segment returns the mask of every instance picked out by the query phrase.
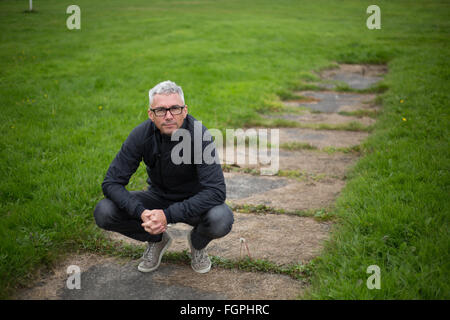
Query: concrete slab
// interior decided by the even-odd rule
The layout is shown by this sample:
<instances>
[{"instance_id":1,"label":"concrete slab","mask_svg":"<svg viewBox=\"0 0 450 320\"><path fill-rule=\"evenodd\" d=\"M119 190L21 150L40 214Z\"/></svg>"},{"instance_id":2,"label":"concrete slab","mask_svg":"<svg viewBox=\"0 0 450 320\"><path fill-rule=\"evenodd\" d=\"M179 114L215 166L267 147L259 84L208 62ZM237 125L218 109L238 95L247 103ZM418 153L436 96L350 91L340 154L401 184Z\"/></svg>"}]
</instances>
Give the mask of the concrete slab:
<instances>
[{"instance_id":1,"label":"concrete slab","mask_svg":"<svg viewBox=\"0 0 450 320\"><path fill-rule=\"evenodd\" d=\"M323 246L324 240L328 239L330 223L326 222L318 222L312 218L278 214L252 214L235 212L235 222L231 232L223 238L214 240L208 245L208 253L236 261L249 255L245 246L239 239L244 238L248 246L251 258L268 260L279 265L286 265L307 262L318 255ZM169 227L169 232L174 240L168 251L181 252L188 249L187 236L193 227L179 222Z\"/></svg>"},{"instance_id":2,"label":"concrete slab","mask_svg":"<svg viewBox=\"0 0 450 320\"><path fill-rule=\"evenodd\" d=\"M160 266L157 273L142 273L137 270L137 261L132 261L124 265L114 263L105 263L92 266L87 270L81 274L81 279L82 286L80 290L69 289L64 285L59 291L59 297L64 300L173 300L200 300L223 299L227 298L224 294L214 293L204 289L195 289L191 287L161 282L154 276L166 277L171 273L176 266L165 264ZM184 268L186 276L194 276L194 271Z\"/></svg>"},{"instance_id":3,"label":"concrete slab","mask_svg":"<svg viewBox=\"0 0 450 320\"><path fill-rule=\"evenodd\" d=\"M227 200L233 204L240 205L248 204L251 205L265 205L277 209L283 209L288 211L318 209L328 207L333 203L345 184L345 181L339 179L325 178L318 181L308 181L304 182L291 179L276 177L260 177L237 173L224 173L226 181L227 188L232 188L232 198L227 194ZM273 180L274 184L278 181L285 181L285 185L265 191L259 190L260 183L259 179L264 179ZM244 190L255 190L252 194L248 195L248 193L240 192L241 187Z\"/></svg>"},{"instance_id":4,"label":"concrete slab","mask_svg":"<svg viewBox=\"0 0 450 320\"><path fill-rule=\"evenodd\" d=\"M289 183L288 179L273 177L266 177L254 176L246 174L234 174L225 173L226 187L227 195L227 199L235 199L246 198L256 194L268 191L279 188L285 186Z\"/></svg>"},{"instance_id":5,"label":"concrete slab","mask_svg":"<svg viewBox=\"0 0 450 320\"><path fill-rule=\"evenodd\" d=\"M373 105L369 102L374 100L376 96L375 94L363 94L343 92L327 91L300 91L295 93L311 99L304 101L300 100L282 102L288 106L299 106L306 107L312 110L328 113L336 113L342 111L353 111L365 109L374 109Z\"/></svg>"},{"instance_id":6,"label":"concrete slab","mask_svg":"<svg viewBox=\"0 0 450 320\"><path fill-rule=\"evenodd\" d=\"M243 272L236 270L212 269L208 274L197 274L188 266L162 263L159 269L151 273L141 273L136 268L138 261L115 258L110 258L89 254L82 255L72 255L56 266L53 271L42 276L41 280L29 288L18 291L14 299L84 300L88 299L97 300L201 300L256 299L293 299L304 290L302 283L287 276L271 274ZM80 289L68 289L66 283L69 276L66 272L69 265L76 265L80 267Z\"/></svg>"}]
</instances>

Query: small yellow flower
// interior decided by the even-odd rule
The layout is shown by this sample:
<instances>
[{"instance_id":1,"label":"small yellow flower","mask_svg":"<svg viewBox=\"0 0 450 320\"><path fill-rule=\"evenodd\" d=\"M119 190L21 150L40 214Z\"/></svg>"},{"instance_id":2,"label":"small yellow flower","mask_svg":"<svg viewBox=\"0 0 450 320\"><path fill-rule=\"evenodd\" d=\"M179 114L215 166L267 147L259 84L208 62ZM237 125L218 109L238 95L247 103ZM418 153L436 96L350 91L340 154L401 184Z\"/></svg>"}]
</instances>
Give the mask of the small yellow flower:
<instances>
[{"instance_id":1,"label":"small yellow flower","mask_svg":"<svg viewBox=\"0 0 450 320\"><path fill-rule=\"evenodd\" d=\"M401 98L400 103L403 103L405 101L402 99Z\"/></svg>"},{"instance_id":2,"label":"small yellow flower","mask_svg":"<svg viewBox=\"0 0 450 320\"><path fill-rule=\"evenodd\" d=\"M407 119L403 117L402 119L403 121L407 121Z\"/></svg>"},{"instance_id":3,"label":"small yellow flower","mask_svg":"<svg viewBox=\"0 0 450 320\"><path fill-rule=\"evenodd\" d=\"M101 110L104 108L101 106L99 106L98 109Z\"/></svg>"},{"instance_id":4,"label":"small yellow flower","mask_svg":"<svg viewBox=\"0 0 450 320\"><path fill-rule=\"evenodd\" d=\"M44 97L47 98L49 96L46 94L44 94Z\"/></svg>"}]
</instances>

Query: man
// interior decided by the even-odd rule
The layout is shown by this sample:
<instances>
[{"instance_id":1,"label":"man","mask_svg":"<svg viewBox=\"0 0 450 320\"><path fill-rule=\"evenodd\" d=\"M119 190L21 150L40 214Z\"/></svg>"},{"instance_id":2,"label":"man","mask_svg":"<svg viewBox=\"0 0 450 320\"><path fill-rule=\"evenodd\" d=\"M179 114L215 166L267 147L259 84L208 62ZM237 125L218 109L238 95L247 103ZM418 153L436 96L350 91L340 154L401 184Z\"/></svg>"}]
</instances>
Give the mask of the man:
<instances>
[{"instance_id":1,"label":"man","mask_svg":"<svg viewBox=\"0 0 450 320\"><path fill-rule=\"evenodd\" d=\"M159 267L163 254L173 241L167 230L167 225L181 222L194 226L188 236L188 241L191 251L191 266L197 273L207 273L211 267L211 262L206 252L206 247L210 241L224 236L230 232L234 221L233 214L229 207L225 204L226 192L223 173L219 163L193 161L195 152L188 163L174 164L172 150L179 142L171 139L172 134L178 130L187 130L193 138L195 118L188 114L188 108L184 101L184 95L181 87L170 81L160 83L149 91L149 106L148 113L149 119L133 129L109 167L102 185L103 192L106 198L99 202L94 211L95 221L100 228L117 232L139 241L147 241L147 248L137 269L143 272L151 272ZM149 188L144 191L128 191L125 187L142 160L146 163ZM202 152L212 142L201 141ZM202 126L202 134L208 131ZM212 153L214 157L215 148Z\"/></svg>"}]
</instances>

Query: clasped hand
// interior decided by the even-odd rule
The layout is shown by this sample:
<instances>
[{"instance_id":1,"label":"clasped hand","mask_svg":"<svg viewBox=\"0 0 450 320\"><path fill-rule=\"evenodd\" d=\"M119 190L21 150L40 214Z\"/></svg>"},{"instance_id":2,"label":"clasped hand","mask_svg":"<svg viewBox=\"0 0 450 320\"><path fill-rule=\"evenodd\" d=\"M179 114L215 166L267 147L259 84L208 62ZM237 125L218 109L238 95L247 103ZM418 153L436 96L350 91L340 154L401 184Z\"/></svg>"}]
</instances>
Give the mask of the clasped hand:
<instances>
[{"instance_id":1,"label":"clasped hand","mask_svg":"<svg viewBox=\"0 0 450 320\"><path fill-rule=\"evenodd\" d=\"M167 228L167 221L164 213L163 210L157 209L155 210L144 210L142 214L141 213L141 218L143 222L141 225L144 227L145 231L149 232L151 234L159 234L165 232Z\"/></svg>"}]
</instances>

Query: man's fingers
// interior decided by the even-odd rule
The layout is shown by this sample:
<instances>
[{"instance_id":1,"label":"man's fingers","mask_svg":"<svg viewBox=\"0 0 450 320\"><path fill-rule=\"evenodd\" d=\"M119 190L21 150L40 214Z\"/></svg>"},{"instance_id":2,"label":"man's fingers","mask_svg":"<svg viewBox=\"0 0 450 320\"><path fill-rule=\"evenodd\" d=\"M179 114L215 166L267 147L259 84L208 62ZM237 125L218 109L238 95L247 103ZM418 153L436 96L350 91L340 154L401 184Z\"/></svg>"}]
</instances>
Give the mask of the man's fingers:
<instances>
[{"instance_id":1,"label":"man's fingers","mask_svg":"<svg viewBox=\"0 0 450 320\"><path fill-rule=\"evenodd\" d=\"M148 221L141 224L141 226L145 227L143 228L150 227L159 227L163 226L160 222Z\"/></svg>"},{"instance_id":2,"label":"man's fingers","mask_svg":"<svg viewBox=\"0 0 450 320\"><path fill-rule=\"evenodd\" d=\"M155 229L147 228L144 230L147 231L149 233L155 235L153 234L158 234L162 233L166 231L166 228L164 227Z\"/></svg>"},{"instance_id":3,"label":"man's fingers","mask_svg":"<svg viewBox=\"0 0 450 320\"><path fill-rule=\"evenodd\" d=\"M150 233L151 234L158 234L163 232L166 230L166 226L161 224L162 223L152 223L152 221L151 221L140 224L144 227L144 229L145 231Z\"/></svg>"}]
</instances>

